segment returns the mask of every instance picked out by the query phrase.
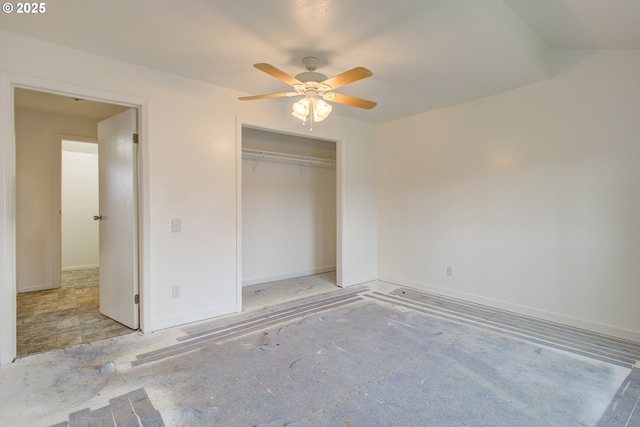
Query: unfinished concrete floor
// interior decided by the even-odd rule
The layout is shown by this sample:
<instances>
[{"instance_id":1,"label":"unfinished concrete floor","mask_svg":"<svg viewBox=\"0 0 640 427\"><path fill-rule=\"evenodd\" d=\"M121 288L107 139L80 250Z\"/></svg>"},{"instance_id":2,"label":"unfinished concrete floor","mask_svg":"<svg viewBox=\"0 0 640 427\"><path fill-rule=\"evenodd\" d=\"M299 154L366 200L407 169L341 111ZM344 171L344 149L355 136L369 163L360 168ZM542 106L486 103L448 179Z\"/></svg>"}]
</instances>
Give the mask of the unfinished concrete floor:
<instances>
[{"instance_id":1,"label":"unfinished concrete floor","mask_svg":"<svg viewBox=\"0 0 640 427\"><path fill-rule=\"evenodd\" d=\"M336 271L313 275L264 283L243 287L243 311L252 311L268 308L278 304L324 293L338 290L336 283Z\"/></svg>"},{"instance_id":2,"label":"unfinished concrete floor","mask_svg":"<svg viewBox=\"0 0 640 427\"><path fill-rule=\"evenodd\" d=\"M640 426L640 377L637 361L640 357L640 344L593 334L380 282L375 282L346 289L336 289L266 308L259 308L236 315L144 335L131 334L42 354L30 355L0 369L0 426L135 426L462 426Z\"/></svg>"}]
</instances>

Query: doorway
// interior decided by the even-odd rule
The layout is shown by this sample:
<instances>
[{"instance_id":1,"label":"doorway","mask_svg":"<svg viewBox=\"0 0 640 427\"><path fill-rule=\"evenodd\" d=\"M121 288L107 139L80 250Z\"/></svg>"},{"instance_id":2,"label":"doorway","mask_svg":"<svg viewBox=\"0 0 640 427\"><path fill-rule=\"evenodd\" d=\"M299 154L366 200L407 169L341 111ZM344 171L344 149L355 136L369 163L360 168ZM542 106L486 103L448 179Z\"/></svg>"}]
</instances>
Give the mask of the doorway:
<instances>
[{"instance_id":1,"label":"doorway","mask_svg":"<svg viewBox=\"0 0 640 427\"><path fill-rule=\"evenodd\" d=\"M61 212L60 216L61 226L61 274L69 276L75 275L78 279L84 275L88 278L94 276L99 267L99 223L93 218L99 214L99 179L98 146L96 140L88 141L78 137L78 140L62 139L60 144L61 152ZM73 271L80 272L76 274L69 273Z\"/></svg>"},{"instance_id":2,"label":"doorway","mask_svg":"<svg viewBox=\"0 0 640 427\"><path fill-rule=\"evenodd\" d=\"M337 289L337 192L336 141L286 134L243 126L241 142L242 159L241 170L242 218L242 309L246 311Z\"/></svg>"},{"instance_id":3,"label":"doorway","mask_svg":"<svg viewBox=\"0 0 640 427\"><path fill-rule=\"evenodd\" d=\"M132 331L100 313L100 290L97 228L98 222L93 220L93 216L99 216L97 202L92 206L72 206L79 201L97 198L98 168L98 123L131 108L127 106L83 100L73 97L16 88L14 94L15 108L16 188L16 317L17 356L94 341ZM80 187L84 194L70 198L69 189ZM74 239L84 241L85 247L70 247L69 242ZM66 168L64 164L75 165L75 170ZM137 223L137 215L130 220ZM137 263L137 253L133 262Z\"/></svg>"}]
</instances>

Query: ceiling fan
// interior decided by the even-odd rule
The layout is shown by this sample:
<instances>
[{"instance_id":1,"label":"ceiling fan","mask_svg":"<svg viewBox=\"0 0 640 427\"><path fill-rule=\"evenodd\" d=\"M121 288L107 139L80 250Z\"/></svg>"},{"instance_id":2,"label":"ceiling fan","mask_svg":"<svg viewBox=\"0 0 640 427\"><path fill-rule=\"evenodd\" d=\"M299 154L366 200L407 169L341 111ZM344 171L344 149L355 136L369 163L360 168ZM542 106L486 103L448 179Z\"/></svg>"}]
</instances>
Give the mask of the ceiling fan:
<instances>
[{"instance_id":1,"label":"ceiling fan","mask_svg":"<svg viewBox=\"0 0 640 427\"><path fill-rule=\"evenodd\" d=\"M250 100L285 97L304 96L299 102L294 103L292 115L305 123L308 117L312 123L324 120L331 112L332 106L324 101L328 101L365 109L373 109L377 104L375 102L351 96L333 92L333 90L346 85L372 76L372 72L362 67L357 67L330 78L316 71L320 61L315 57L305 57L302 61L307 71L299 74L294 77L269 64L263 63L254 64L254 67L292 86L295 91L242 97L238 100Z\"/></svg>"}]
</instances>

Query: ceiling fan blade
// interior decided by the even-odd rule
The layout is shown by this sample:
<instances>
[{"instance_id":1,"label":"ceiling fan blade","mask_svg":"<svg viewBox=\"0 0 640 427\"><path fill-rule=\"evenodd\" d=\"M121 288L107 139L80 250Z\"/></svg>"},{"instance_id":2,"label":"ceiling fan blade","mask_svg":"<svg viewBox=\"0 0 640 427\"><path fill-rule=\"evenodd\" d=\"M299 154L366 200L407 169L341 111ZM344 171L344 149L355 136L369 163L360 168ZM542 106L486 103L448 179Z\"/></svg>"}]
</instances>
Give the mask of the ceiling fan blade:
<instances>
[{"instance_id":1,"label":"ceiling fan blade","mask_svg":"<svg viewBox=\"0 0 640 427\"><path fill-rule=\"evenodd\" d=\"M326 99L334 102L368 110L374 108L378 103L371 101L351 96L338 93L329 93L334 99ZM329 95L328 93L324 95Z\"/></svg>"},{"instance_id":2,"label":"ceiling fan blade","mask_svg":"<svg viewBox=\"0 0 640 427\"><path fill-rule=\"evenodd\" d=\"M266 99L270 98L289 97L299 95L297 92L286 92L284 93L279 93L269 94L259 95L240 97L237 99L242 100L249 100Z\"/></svg>"},{"instance_id":3,"label":"ceiling fan blade","mask_svg":"<svg viewBox=\"0 0 640 427\"><path fill-rule=\"evenodd\" d=\"M299 84L303 84L294 77L280 70L269 64L265 63L258 63L253 65L254 67L290 85Z\"/></svg>"},{"instance_id":4,"label":"ceiling fan blade","mask_svg":"<svg viewBox=\"0 0 640 427\"><path fill-rule=\"evenodd\" d=\"M350 83L372 76L372 72L365 68L361 67L357 67L350 70L337 75L322 82L322 84L325 84L329 86L333 89L335 89Z\"/></svg>"}]
</instances>

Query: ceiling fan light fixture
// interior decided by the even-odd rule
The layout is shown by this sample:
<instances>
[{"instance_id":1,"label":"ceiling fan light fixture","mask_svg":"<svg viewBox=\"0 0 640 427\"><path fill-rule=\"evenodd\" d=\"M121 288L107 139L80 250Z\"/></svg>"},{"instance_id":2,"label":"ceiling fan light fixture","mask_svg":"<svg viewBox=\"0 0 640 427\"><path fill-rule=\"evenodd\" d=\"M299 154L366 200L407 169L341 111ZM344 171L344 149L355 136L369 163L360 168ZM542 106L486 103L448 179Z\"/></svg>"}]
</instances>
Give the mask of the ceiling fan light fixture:
<instances>
[{"instance_id":1,"label":"ceiling fan light fixture","mask_svg":"<svg viewBox=\"0 0 640 427\"><path fill-rule=\"evenodd\" d=\"M304 98L293 104L293 110L292 115L305 123L309 117L315 123L325 120L328 117L332 110L332 106L320 99L315 98Z\"/></svg>"},{"instance_id":2,"label":"ceiling fan light fixture","mask_svg":"<svg viewBox=\"0 0 640 427\"><path fill-rule=\"evenodd\" d=\"M313 123L323 121L330 115L332 108L325 100L368 110L376 106L375 102L346 95L330 92L338 88L372 76L372 72L360 66L328 78L323 74L316 72L320 60L315 57L305 57L302 61L307 71L299 74L294 77L267 63L256 63L254 67L293 87L295 92L274 93L270 94L239 97L240 100L246 100L267 99L303 95L302 99L293 104L292 115L306 124L308 118L310 122L310 132Z\"/></svg>"},{"instance_id":3,"label":"ceiling fan light fixture","mask_svg":"<svg viewBox=\"0 0 640 427\"><path fill-rule=\"evenodd\" d=\"M305 123L307 117L309 116L310 110L310 104L308 99L304 98L293 104L293 110L292 115Z\"/></svg>"},{"instance_id":4,"label":"ceiling fan light fixture","mask_svg":"<svg viewBox=\"0 0 640 427\"><path fill-rule=\"evenodd\" d=\"M318 100L316 104L313 109L313 118L316 123L322 121L328 117L332 110L332 106L322 100Z\"/></svg>"}]
</instances>

